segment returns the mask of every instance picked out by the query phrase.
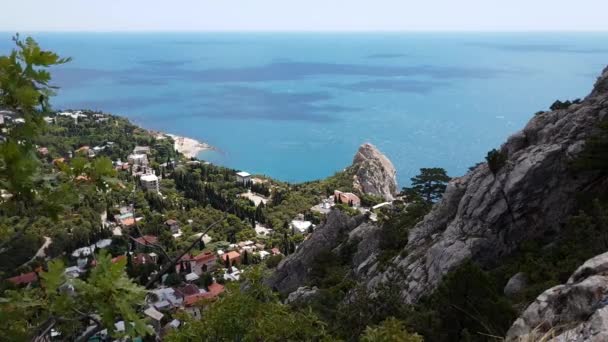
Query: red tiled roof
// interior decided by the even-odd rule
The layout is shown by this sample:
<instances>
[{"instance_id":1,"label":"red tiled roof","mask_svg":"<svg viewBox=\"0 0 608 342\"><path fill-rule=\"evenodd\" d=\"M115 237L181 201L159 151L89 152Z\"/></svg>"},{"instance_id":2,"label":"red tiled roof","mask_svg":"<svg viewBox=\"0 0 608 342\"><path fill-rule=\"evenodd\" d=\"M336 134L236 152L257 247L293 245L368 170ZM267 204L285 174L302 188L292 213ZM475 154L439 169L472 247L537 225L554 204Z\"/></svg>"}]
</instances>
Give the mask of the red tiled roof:
<instances>
[{"instance_id":1,"label":"red tiled roof","mask_svg":"<svg viewBox=\"0 0 608 342\"><path fill-rule=\"evenodd\" d=\"M145 235L135 239L136 242L142 245L146 245L155 244L158 242L158 238L156 236L152 235ZM134 219L132 218L131 219L134 223Z\"/></svg>"},{"instance_id":2,"label":"red tiled roof","mask_svg":"<svg viewBox=\"0 0 608 342\"><path fill-rule=\"evenodd\" d=\"M209 284L208 290L209 288L209 292L208 293L214 297L220 294L224 291L224 286L218 283L214 283L210 285Z\"/></svg>"},{"instance_id":3,"label":"red tiled roof","mask_svg":"<svg viewBox=\"0 0 608 342\"><path fill-rule=\"evenodd\" d=\"M112 263L116 263L126 258L126 255L119 255L119 256L112 258L111 261ZM96 260L92 260L91 263L92 266L96 266Z\"/></svg>"},{"instance_id":4,"label":"red tiled roof","mask_svg":"<svg viewBox=\"0 0 608 342\"><path fill-rule=\"evenodd\" d=\"M6 279L16 285L29 284L34 282L38 280L38 275L34 272L31 272L23 274L13 277Z\"/></svg>"},{"instance_id":5,"label":"red tiled roof","mask_svg":"<svg viewBox=\"0 0 608 342\"><path fill-rule=\"evenodd\" d=\"M209 291L205 293L200 293L187 296L184 298L184 302L185 306L191 306L199 301L203 299L213 299L215 298L224 291L224 286L218 283L214 283L209 286Z\"/></svg>"},{"instance_id":6,"label":"red tiled roof","mask_svg":"<svg viewBox=\"0 0 608 342\"><path fill-rule=\"evenodd\" d=\"M85 145L86 146L82 146L75 151L76 152L87 151L91 148L89 146Z\"/></svg>"},{"instance_id":7,"label":"red tiled roof","mask_svg":"<svg viewBox=\"0 0 608 342\"><path fill-rule=\"evenodd\" d=\"M360 203L360 198L354 194L352 193L346 193L335 190L334 195L337 195L340 202L347 204L351 201L354 203Z\"/></svg>"},{"instance_id":8,"label":"red tiled roof","mask_svg":"<svg viewBox=\"0 0 608 342\"><path fill-rule=\"evenodd\" d=\"M184 300L184 305L187 306L191 306L200 300L204 298L206 298L206 293L198 293L196 294L190 295L185 297Z\"/></svg>"},{"instance_id":9,"label":"red tiled roof","mask_svg":"<svg viewBox=\"0 0 608 342\"><path fill-rule=\"evenodd\" d=\"M238 252L234 251L229 251L231 252L226 253L223 258L226 259L227 256L231 261L236 259L240 258L240 254Z\"/></svg>"},{"instance_id":10,"label":"red tiled roof","mask_svg":"<svg viewBox=\"0 0 608 342\"><path fill-rule=\"evenodd\" d=\"M129 218L122 219L120 223L125 226L131 226L135 224L135 218L133 217L127 217Z\"/></svg>"},{"instance_id":11,"label":"red tiled roof","mask_svg":"<svg viewBox=\"0 0 608 342\"><path fill-rule=\"evenodd\" d=\"M192 259L198 263L206 263L208 262L216 259L216 257L213 253L209 252L206 252L199 254Z\"/></svg>"}]
</instances>

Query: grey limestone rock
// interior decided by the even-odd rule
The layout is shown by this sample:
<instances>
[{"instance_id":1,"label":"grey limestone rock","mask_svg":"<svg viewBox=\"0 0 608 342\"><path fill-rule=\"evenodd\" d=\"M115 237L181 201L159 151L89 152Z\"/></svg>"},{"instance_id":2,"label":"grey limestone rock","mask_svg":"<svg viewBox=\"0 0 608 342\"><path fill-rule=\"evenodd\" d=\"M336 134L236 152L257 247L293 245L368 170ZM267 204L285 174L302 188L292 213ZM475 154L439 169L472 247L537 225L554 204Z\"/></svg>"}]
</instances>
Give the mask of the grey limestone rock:
<instances>
[{"instance_id":1,"label":"grey limestone rock","mask_svg":"<svg viewBox=\"0 0 608 342\"><path fill-rule=\"evenodd\" d=\"M393 200L394 196L397 191L396 171L391 161L373 145L369 143L361 145L353 160L354 176L354 180L353 184L354 188L363 193L375 195L383 197L387 201Z\"/></svg>"}]
</instances>

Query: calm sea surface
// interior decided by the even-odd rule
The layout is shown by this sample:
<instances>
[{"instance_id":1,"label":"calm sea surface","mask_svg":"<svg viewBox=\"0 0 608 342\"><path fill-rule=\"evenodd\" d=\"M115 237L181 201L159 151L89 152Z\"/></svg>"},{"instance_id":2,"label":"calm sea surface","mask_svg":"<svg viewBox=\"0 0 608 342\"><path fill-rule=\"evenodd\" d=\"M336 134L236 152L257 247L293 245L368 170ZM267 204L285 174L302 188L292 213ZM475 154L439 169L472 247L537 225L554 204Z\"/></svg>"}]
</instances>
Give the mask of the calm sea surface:
<instances>
[{"instance_id":1,"label":"calm sea surface","mask_svg":"<svg viewBox=\"0 0 608 342\"><path fill-rule=\"evenodd\" d=\"M62 89L53 102L56 108L91 108L125 116L145 127L200 139L220 148L220 152L204 152L199 157L216 163L289 181L303 181L325 177L349 165L358 146L365 141L377 145L395 163L402 186L422 167L445 167L452 176L460 175L527 122L536 111L545 109L556 99L573 99L588 94L597 75L608 63L608 33L536 33L532 34L430 33L348 34L294 33L31 33L43 46L74 58L73 63L55 69L55 81ZM11 48L10 33L0 33L0 53L6 53Z\"/></svg>"}]
</instances>

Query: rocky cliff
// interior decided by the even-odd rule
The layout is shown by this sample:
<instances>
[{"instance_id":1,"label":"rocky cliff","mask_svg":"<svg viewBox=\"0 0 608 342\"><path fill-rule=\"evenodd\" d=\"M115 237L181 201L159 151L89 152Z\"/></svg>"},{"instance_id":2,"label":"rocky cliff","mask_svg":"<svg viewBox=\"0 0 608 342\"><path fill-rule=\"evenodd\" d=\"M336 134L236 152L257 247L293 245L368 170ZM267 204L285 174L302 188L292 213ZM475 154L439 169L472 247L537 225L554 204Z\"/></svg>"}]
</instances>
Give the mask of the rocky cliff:
<instances>
[{"instance_id":1,"label":"rocky cliff","mask_svg":"<svg viewBox=\"0 0 608 342\"><path fill-rule=\"evenodd\" d=\"M522 314L513 325L507 335L506 341L534 341L539 340L543 337L550 337L552 341L608 341L608 288L608 253L604 253L589 260L577 269L565 284L556 286L542 293Z\"/></svg>"},{"instance_id":2,"label":"rocky cliff","mask_svg":"<svg viewBox=\"0 0 608 342\"><path fill-rule=\"evenodd\" d=\"M354 218L347 215L338 210L332 210L327 216L326 221L318 227L314 231L309 238L300 245L296 252L283 259L271 276L267 280L267 284L272 288L282 294L286 295L297 290L308 283L309 279L309 274L316 258L324 252L329 252L333 250L337 247L349 236L349 232L362 224L365 219L363 215Z\"/></svg>"},{"instance_id":3,"label":"rocky cliff","mask_svg":"<svg viewBox=\"0 0 608 342\"><path fill-rule=\"evenodd\" d=\"M389 269L378 273L374 267L368 267L364 274L359 274L370 289L388 279L390 275L399 274L401 278L402 296L405 302L412 303L433 291L445 275L469 258L482 265L491 266L515 249L522 241L558 231L565 217L572 212L575 202L574 194L591 189L597 179L595 174L573 174L570 170L570 161L580 153L587 137L594 133L600 120L605 119L608 112L608 68L597 81L592 93L579 104L574 104L565 109L539 113L532 118L523 130L510 137L499 151L506 161L494 174L486 163L479 164L464 176L451 181L442 199L423 220L410 231L406 252L392 260Z\"/></svg>"},{"instance_id":4,"label":"rocky cliff","mask_svg":"<svg viewBox=\"0 0 608 342\"><path fill-rule=\"evenodd\" d=\"M372 144L366 143L361 145L353 160L354 179L353 184L354 188L362 193L380 196L388 201L392 200L397 190L396 171L391 161Z\"/></svg>"}]
</instances>

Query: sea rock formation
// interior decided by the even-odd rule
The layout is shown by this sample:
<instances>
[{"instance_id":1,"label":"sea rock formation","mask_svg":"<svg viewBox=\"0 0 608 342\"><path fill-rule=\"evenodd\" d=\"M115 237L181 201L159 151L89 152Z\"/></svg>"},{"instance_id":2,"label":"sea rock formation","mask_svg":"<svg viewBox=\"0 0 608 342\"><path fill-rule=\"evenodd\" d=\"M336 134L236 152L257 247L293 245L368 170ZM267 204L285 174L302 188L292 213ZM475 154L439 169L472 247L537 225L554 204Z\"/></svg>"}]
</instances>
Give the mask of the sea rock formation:
<instances>
[{"instance_id":1,"label":"sea rock formation","mask_svg":"<svg viewBox=\"0 0 608 342\"><path fill-rule=\"evenodd\" d=\"M353 166L354 174L353 185L355 189L363 193L380 196L389 201L393 200L397 190L396 171L391 161L373 145L369 143L364 143L358 150L353 160Z\"/></svg>"},{"instance_id":2,"label":"sea rock formation","mask_svg":"<svg viewBox=\"0 0 608 342\"><path fill-rule=\"evenodd\" d=\"M541 336L550 336L552 341L608 341L608 253L604 253L589 260L577 269L565 284L556 286L542 293L522 314L515 322L507 333L506 341L539 340Z\"/></svg>"},{"instance_id":3,"label":"sea rock formation","mask_svg":"<svg viewBox=\"0 0 608 342\"><path fill-rule=\"evenodd\" d=\"M296 290L300 287L306 284L309 278L309 273L315 260L321 253L330 251L339 246L340 243L346 239L350 231L361 224L365 220L365 216L361 215L353 218L343 213L339 210L332 210L327 216L326 221L317 227L310 237L300 245L296 252L290 255L281 261L272 275L268 278L266 282L269 286L282 294L286 295Z\"/></svg>"},{"instance_id":4,"label":"sea rock formation","mask_svg":"<svg viewBox=\"0 0 608 342\"><path fill-rule=\"evenodd\" d=\"M494 174L486 163L479 164L462 177L456 178L450 182L442 199L423 220L411 230L405 252L391 261L391 265L384 272L378 272L371 266L365 275L367 288L372 289L376 286L399 274L403 300L411 304L434 290L445 275L459 266L469 258L485 267L494 265L520 245L522 241L544 235L559 229L564 220L573 210L576 193L588 190L596 186L597 175L589 172L573 174L570 163L582 150L587 137L595 133L599 122L608 116L608 68L598 80L592 93L581 102L559 110L537 113L522 130L510 137L500 150L506 161Z\"/></svg>"}]
</instances>

